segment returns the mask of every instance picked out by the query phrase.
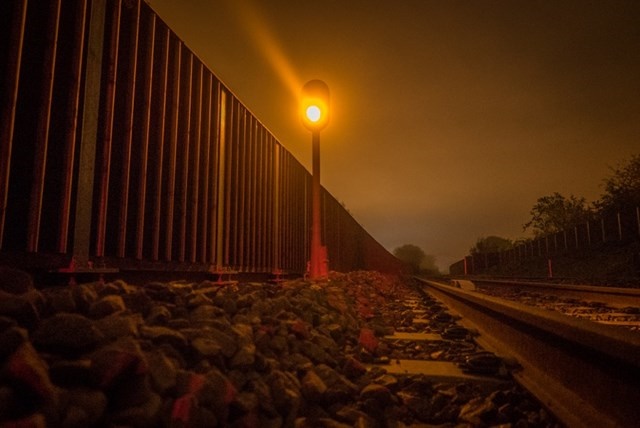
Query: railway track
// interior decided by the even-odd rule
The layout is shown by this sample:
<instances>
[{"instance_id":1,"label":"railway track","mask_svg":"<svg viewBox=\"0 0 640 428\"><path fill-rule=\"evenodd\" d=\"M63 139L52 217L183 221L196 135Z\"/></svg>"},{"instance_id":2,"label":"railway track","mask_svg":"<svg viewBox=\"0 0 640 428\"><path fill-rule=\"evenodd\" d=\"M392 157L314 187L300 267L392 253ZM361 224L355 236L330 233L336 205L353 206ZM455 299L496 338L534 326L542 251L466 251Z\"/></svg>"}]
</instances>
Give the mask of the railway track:
<instances>
[{"instance_id":1,"label":"railway track","mask_svg":"<svg viewBox=\"0 0 640 428\"><path fill-rule=\"evenodd\" d=\"M640 289L634 288L608 287L599 286L558 284L542 282L517 281L509 280L492 280L482 279L473 281L480 291L487 294L555 311L596 322L640 331Z\"/></svg>"},{"instance_id":2,"label":"railway track","mask_svg":"<svg viewBox=\"0 0 640 428\"><path fill-rule=\"evenodd\" d=\"M476 340L479 345L501 356L516 360L521 368L513 372L514 378L539 399L558 418L569 427L636 427L640 416L640 335L636 332L590 321L480 293L475 288L475 284L468 281L456 281L453 285L418 278L421 291L429 294L447 305L451 311L462 317L461 324L480 333Z\"/></svg>"}]
</instances>

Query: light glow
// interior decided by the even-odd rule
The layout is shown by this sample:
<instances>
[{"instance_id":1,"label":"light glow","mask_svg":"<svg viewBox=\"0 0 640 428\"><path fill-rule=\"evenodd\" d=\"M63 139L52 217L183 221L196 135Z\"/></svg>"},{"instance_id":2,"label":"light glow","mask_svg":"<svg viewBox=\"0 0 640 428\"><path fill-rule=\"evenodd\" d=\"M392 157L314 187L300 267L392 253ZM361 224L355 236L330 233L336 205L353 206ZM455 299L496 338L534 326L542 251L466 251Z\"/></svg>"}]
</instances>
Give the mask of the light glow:
<instances>
[{"instance_id":1,"label":"light glow","mask_svg":"<svg viewBox=\"0 0 640 428\"><path fill-rule=\"evenodd\" d=\"M322 116L322 112L320 108L316 105L311 105L307 107L306 111L306 115L308 119L312 122L316 123L320 120Z\"/></svg>"},{"instance_id":2,"label":"light glow","mask_svg":"<svg viewBox=\"0 0 640 428\"><path fill-rule=\"evenodd\" d=\"M302 89L300 104L300 116L305 127L312 131L319 131L325 128L328 123L330 114L329 103L329 90L326 84L320 80L315 79L307 82Z\"/></svg>"}]
</instances>

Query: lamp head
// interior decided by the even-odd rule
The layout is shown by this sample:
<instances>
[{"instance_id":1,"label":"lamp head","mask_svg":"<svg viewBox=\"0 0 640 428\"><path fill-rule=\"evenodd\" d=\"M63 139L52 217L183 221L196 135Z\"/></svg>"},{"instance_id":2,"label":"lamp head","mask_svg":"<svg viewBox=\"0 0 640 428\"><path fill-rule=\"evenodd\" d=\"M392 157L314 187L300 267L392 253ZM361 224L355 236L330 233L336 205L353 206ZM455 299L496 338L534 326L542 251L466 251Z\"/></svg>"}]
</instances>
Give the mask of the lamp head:
<instances>
[{"instance_id":1,"label":"lamp head","mask_svg":"<svg viewBox=\"0 0 640 428\"><path fill-rule=\"evenodd\" d=\"M319 131L328 125L329 115L329 90L327 85L321 80L311 80L304 85L302 89L301 115L304 126L311 131Z\"/></svg>"}]
</instances>

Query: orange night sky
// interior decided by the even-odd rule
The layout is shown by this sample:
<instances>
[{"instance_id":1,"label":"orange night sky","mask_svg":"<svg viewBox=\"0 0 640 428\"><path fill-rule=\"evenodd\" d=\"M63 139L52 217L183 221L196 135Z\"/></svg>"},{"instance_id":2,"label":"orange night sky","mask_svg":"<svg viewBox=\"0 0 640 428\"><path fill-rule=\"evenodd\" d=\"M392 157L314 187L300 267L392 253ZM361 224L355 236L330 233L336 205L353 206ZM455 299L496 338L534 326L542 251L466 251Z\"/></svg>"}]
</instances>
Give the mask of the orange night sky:
<instances>
[{"instance_id":1,"label":"orange night sky","mask_svg":"<svg viewBox=\"0 0 640 428\"><path fill-rule=\"evenodd\" d=\"M526 0L325 0L147 0L159 15L293 154L310 170L311 162L310 136L297 115L299 91L307 80L324 79L331 91L332 121L322 133L322 183L378 241L390 250L404 244L419 245L446 272L450 264L462 258L479 237L494 235L514 239L525 236L521 226L530 219L529 211L539 197L558 192L594 200L602 194L602 182L612 168L640 151L640 1Z\"/></svg>"}]
</instances>

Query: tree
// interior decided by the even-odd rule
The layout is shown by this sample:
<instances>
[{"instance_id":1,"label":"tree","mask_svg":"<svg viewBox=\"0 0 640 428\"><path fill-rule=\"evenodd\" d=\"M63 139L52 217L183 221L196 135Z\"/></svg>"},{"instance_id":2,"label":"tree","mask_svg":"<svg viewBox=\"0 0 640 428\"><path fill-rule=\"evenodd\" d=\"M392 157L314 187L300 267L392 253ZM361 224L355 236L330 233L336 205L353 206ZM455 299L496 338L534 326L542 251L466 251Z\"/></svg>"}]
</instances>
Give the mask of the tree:
<instances>
[{"instance_id":1,"label":"tree","mask_svg":"<svg viewBox=\"0 0 640 428\"><path fill-rule=\"evenodd\" d=\"M636 207L640 206L640 154L632 156L630 160L623 164L615 168L611 168L611 176L604 180L605 193L601 197L595 204L600 211L617 211L629 207Z\"/></svg>"},{"instance_id":2,"label":"tree","mask_svg":"<svg viewBox=\"0 0 640 428\"><path fill-rule=\"evenodd\" d=\"M531 229L537 237L558 232L575 226L588 220L592 213L591 209L587 204L585 198L578 198L573 195L567 198L557 192L550 195L539 198L531 210L532 219L527 223L522 226L524 230Z\"/></svg>"},{"instance_id":3,"label":"tree","mask_svg":"<svg viewBox=\"0 0 640 428\"><path fill-rule=\"evenodd\" d=\"M470 250L470 255L475 255L484 253L488 253L504 251L511 249L513 245L512 241L508 239L496 236L490 236L478 238L476 243Z\"/></svg>"},{"instance_id":4,"label":"tree","mask_svg":"<svg viewBox=\"0 0 640 428\"><path fill-rule=\"evenodd\" d=\"M406 244L395 249L394 249L393 253L397 258L406 263L410 266L414 273L418 273L420 271L421 265L427 255L424 252L420 247L410 244Z\"/></svg>"},{"instance_id":5,"label":"tree","mask_svg":"<svg viewBox=\"0 0 640 428\"><path fill-rule=\"evenodd\" d=\"M428 274L433 274L437 275L440 274L439 268L437 267L436 262L436 257L432 255L428 254L426 254L424 259L420 265L420 270L425 273Z\"/></svg>"}]
</instances>

